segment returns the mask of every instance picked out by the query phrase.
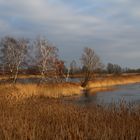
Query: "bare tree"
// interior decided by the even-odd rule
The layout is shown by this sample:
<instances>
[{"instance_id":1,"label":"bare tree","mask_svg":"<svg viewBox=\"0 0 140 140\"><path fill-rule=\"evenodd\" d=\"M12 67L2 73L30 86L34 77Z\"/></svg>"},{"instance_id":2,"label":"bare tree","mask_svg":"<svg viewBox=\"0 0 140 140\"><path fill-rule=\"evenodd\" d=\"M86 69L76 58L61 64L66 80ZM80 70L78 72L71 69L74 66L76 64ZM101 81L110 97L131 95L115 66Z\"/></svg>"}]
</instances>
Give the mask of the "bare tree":
<instances>
[{"instance_id":1,"label":"bare tree","mask_svg":"<svg viewBox=\"0 0 140 140\"><path fill-rule=\"evenodd\" d=\"M111 74L117 74L115 75L121 74L123 70L122 70L121 66L117 65L119 64L114 64L108 63L107 68L108 73Z\"/></svg>"},{"instance_id":2,"label":"bare tree","mask_svg":"<svg viewBox=\"0 0 140 140\"><path fill-rule=\"evenodd\" d=\"M68 67L66 73L64 75L65 81L68 82L69 81L70 73L70 67Z\"/></svg>"},{"instance_id":3,"label":"bare tree","mask_svg":"<svg viewBox=\"0 0 140 140\"><path fill-rule=\"evenodd\" d=\"M37 58L38 62L38 66L41 74L41 83L42 81L53 82L59 82L61 79L62 72L64 68L64 63L63 61L59 59L58 54L58 49L47 41L48 40L40 38L35 41L35 45L38 49L38 54Z\"/></svg>"},{"instance_id":4,"label":"bare tree","mask_svg":"<svg viewBox=\"0 0 140 140\"><path fill-rule=\"evenodd\" d=\"M107 68L107 72L110 74L114 73L114 65L110 63L108 63Z\"/></svg>"},{"instance_id":5,"label":"bare tree","mask_svg":"<svg viewBox=\"0 0 140 140\"><path fill-rule=\"evenodd\" d=\"M75 60L73 60L70 64L70 72L72 75L76 72L77 68L77 65Z\"/></svg>"},{"instance_id":6,"label":"bare tree","mask_svg":"<svg viewBox=\"0 0 140 140\"><path fill-rule=\"evenodd\" d=\"M81 58L81 62L84 69L83 70L83 76L81 81L81 85L82 87L86 87L86 86L91 78L93 74L94 70L96 70L102 66L102 62L101 64L99 56L95 53L93 49L86 47L86 49L85 47Z\"/></svg>"},{"instance_id":7,"label":"bare tree","mask_svg":"<svg viewBox=\"0 0 140 140\"><path fill-rule=\"evenodd\" d=\"M114 74L118 75L122 73L122 69L121 66L117 65L119 64L114 64Z\"/></svg>"},{"instance_id":8,"label":"bare tree","mask_svg":"<svg viewBox=\"0 0 140 140\"><path fill-rule=\"evenodd\" d=\"M10 76L9 78L14 82L12 83L16 83L16 82L18 75L19 69L23 63L24 61L25 56L27 51L27 40L23 39L16 39L12 37L5 37L3 39L2 38L0 43L2 55L1 58L3 59L1 59L4 65L5 69L9 72Z\"/></svg>"},{"instance_id":9,"label":"bare tree","mask_svg":"<svg viewBox=\"0 0 140 140\"><path fill-rule=\"evenodd\" d=\"M67 66L64 66L63 78L65 82L69 82L70 72L70 65L68 63Z\"/></svg>"}]
</instances>

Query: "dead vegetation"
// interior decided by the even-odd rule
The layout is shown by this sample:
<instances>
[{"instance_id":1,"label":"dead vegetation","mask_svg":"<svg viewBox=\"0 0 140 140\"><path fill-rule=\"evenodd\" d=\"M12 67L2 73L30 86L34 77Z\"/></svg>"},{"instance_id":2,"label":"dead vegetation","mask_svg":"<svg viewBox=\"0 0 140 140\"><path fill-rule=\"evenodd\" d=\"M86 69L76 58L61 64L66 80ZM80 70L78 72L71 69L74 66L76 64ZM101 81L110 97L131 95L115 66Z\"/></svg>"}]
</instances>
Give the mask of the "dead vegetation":
<instances>
[{"instance_id":1,"label":"dead vegetation","mask_svg":"<svg viewBox=\"0 0 140 140\"><path fill-rule=\"evenodd\" d=\"M99 140L103 139L108 140L140 140L140 107L135 108L132 106L126 107L121 103L119 107L113 106L107 108L96 105L85 105L81 106L72 104L65 103L60 100L53 99L49 99L42 96L38 97L39 96L34 96L18 102L15 104L9 104L9 101L4 100L0 97L0 139L3 140L52 140L52 139L59 140Z\"/></svg>"},{"instance_id":2,"label":"dead vegetation","mask_svg":"<svg viewBox=\"0 0 140 140\"><path fill-rule=\"evenodd\" d=\"M61 83L57 84L43 84L38 86L37 84L16 84L12 85L8 84L1 84L0 87L0 140L45 140L43 139L51 140L53 139L58 140L99 140L103 139L108 140L140 140L140 107L138 104L137 106L127 105L120 103L120 106L113 105L108 107L104 106L86 104L80 105L67 102L63 102L62 98L59 97L76 95L81 93L82 87L78 84ZM129 81L133 82L136 81L138 76L135 76L134 80L125 77L124 81ZM122 82L121 77L117 80ZM109 79L114 80L109 78L108 81L109 85ZM94 84L96 85L97 80Z\"/></svg>"},{"instance_id":3,"label":"dead vegetation","mask_svg":"<svg viewBox=\"0 0 140 140\"><path fill-rule=\"evenodd\" d=\"M59 84L44 84L40 85L34 84L17 84L13 85L9 84L1 84L0 87L0 95L3 96L3 94L5 98L12 102L14 99L14 103L16 101L20 101L29 98L33 96L38 96L36 97L42 96L50 98L58 98L66 96L72 96L81 94L82 87L81 89L80 85L72 83L61 83Z\"/></svg>"},{"instance_id":4,"label":"dead vegetation","mask_svg":"<svg viewBox=\"0 0 140 140\"><path fill-rule=\"evenodd\" d=\"M92 81L89 82L88 87L91 88L96 88L113 86L120 85L131 84L135 83L140 82L140 75L128 75L124 76L113 76L107 77Z\"/></svg>"}]
</instances>

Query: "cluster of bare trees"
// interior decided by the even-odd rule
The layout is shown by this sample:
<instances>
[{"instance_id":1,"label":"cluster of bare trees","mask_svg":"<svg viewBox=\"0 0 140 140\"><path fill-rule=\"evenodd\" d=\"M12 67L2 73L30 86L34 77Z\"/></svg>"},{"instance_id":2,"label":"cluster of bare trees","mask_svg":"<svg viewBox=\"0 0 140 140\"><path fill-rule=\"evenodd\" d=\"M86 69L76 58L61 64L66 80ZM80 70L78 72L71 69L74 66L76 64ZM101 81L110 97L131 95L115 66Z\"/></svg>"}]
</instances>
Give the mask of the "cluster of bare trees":
<instances>
[{"instance_id":1,"label":"cluster of bare trees","mask_svg":"<svg viewBox=\"0 0 140 140\"><path fill-rule=\"evenodd\" d=\"M47 41L46 39L42 39L40 38L38 39L34 42L35 47L38 48L37 59L35 59L39 68L39 69L41 76L41 81L54 82L60 82L64 79L62 78L64 74L64 63L63 61L59 59L58 54L58 49Z\"/></svg>"},{"instance_id":2,"label":"cluster of bare trees","mask_svg":"<svg viewBox=\"0 0 140 140\"><path fill-rule=\"evenodd\" d=\"M1 39L0 43L1 59L1 63L3 66L3 70L6 71L9 76L10 81L14 83L16 83L20 69L25 69L31 66L36 66L33 68L38 69L38 70L41 76L40 81L41 82L57 82L68 81L69 74L73 74L76 71L77 67L76 61L72 61L69 68L66 68L64 61L61 60L58 55L58 49L44 38L38 38L33 41L29 41L29 40L23 38L19 39L12 37L5 37ZM99 58L97 54L90 48L85 48L82 55L81 60L82 67L84 68L81 84L82 87L85 87L92 76L94 71L95 70L101 67L101 63Z\"/></svg>"},{"instance_id":3,"label":"cluster of bare trees","mask_svg":"<svg viewBox=\"0 0 140 140\"><path fill-rule=\"evenodd\" d=\"M110 74L121 74L123 71L123 69L121 68L122 67L117 64L108 63L107 68L107 72Z\"/></svg>"},{"instance_id":4,"label":"cluster of bare trees","mask_svg":"<svg viewBox=\"0 0 140 140\"><path fill-rule=\"evenodd\" d=\"M15 83L17 79L19 71L22 68L28 67L28 65L30 65L27 60L30 60L26 58L29 57L31 60L32 58L31 62L35 62L40 72L41 76L41 81L60 81L62 78L64 69L64 62L58 58L58 49L44 39L38 38L34 41L32 43L22 38L23 39L19 39L12 37L5 37L1 39L0 44L1 58L1 62L3 66L4 71L9 74L9 80ZM28 53L30 47L28 46L30 46L34 47L37 51L33 53L36 53L31 55ZM30 53L32 53L31 50ZM34 56L36 57L31 57Z\"/></svg>"},{"instance_id":5,"label":"cluster of bare trees","mask_svg":"<svg viewBox=\"0 0 140 140\"><path fill-rule=\"evenodd\" d=\"M140 69L136 69L128 68L126 66L126 68L119 66L121 65L116 64L108 63L107 67L106 71L107 69L106 73L110 74L119 75L123 73L140 73Z\"/></svg>"}]
</instances>

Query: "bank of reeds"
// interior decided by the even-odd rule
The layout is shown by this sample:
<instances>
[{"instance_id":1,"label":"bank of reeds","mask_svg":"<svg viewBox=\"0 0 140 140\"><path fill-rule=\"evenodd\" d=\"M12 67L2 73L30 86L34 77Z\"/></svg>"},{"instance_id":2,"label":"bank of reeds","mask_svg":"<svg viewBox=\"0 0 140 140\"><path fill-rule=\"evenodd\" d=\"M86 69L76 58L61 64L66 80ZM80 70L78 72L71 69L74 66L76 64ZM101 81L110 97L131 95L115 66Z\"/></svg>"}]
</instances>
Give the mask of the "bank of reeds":
<instances>
[{"instance_id":1,"label":"bank of reeds","mask_svg":"<svg viewBox=\"0 0 140 140\"><path fill-rule=\"evenodd\" d=\"M107 108L101 106L93 105L77 105L65 103L60 100L53 99L49 99L43 96L39 97L35 96L30 97L30 98L20 101L15 104L10 104L4 100L0 96L0 139L3 140L140 140L140 107L133 108L132 106L126 107L123 103L118 107L114 106Z\"/></svg>"},{"instance_id":2,"label":"bank of reeds","mask_svg":"<svg viewBox=\"0 0 140 140\"><path fill-rule=\"evenodd\" d=\"M17 101L21 100L34 96L42 96L52 98L58 98L66 96L72 96L81 94L81 91L82 89L80 85L72 83L63 83L59 84L45 84L41 85L33 84L17 84L13 85L7 84L1 84L0 87L0 96L4 95L8 100L13 100Z\"/></svg>"},{"instance_id":3,"label":"bank of reeds","mask_svg":"<svg viewBox=\"0 0 140 140\"><path fill-rule=\"evenodd\" d=\"M80 85L80 83L69 83L51 84L46 84L38 85L34 83L24 84L20 84L18 83L14 85L11 85L7 83L5 83L0 84L0 95L1 97L4 93L8 99L11 100L13 99L19 101L17 100L22 100L28 98L32 96L43 96L53 98L58 98L66 96L82 95L82 88ZM113 90L112 86L126 84L140 82L140 75L135 75L133 76L124 76L112 77L114 76L109 77L105 77L105 78L92 81L89 82L88 87L92 93L95 93L99 91L109 90Z\"/></svg>"},{"instance_id":4,"label":"bank of reeds","mask_svg":"<svg viewBox=\"0 0 140 140\"><path fill-rule=\"evenodd\" d=\"M63 102L63 99L53 99L55 98L80 94L82 89L79 84L61 83L63 84L45 84L39 86L35 84L15 84L14 86L9 84L1 84L0 87L0 140L53 140L51 139L60 140L102 140L140 140L140 106L135 107L131 105L127 106L121 102L119 107L114 105L107 107L91 104L93 105L87 104L81 105ZM98 81L94 81L89 84L95 85L91 87L97 88L98 87L105 87L109 85L127 83L124 81L135 82L140 79L136 76L136 77L125 77L110 78ZM113 81L118 80L118 83ZM97 84L98 82L103 84Z\"/></svg>"},{"instance_id":5,"label":"bank of reeds","mask_svg":"<svg viewBox=\"0 0 140 140\"><path fill-rule=\"evenodd\" d=\"M135 83L140 82L140 75L125 75L127 76L123 75L125 76L113 76L102 78L97 80L95 79L94 81L90 81L88 85L89 88L101 88L114 86L119 85L131 84Z\"/></svg>"}]
</instances>

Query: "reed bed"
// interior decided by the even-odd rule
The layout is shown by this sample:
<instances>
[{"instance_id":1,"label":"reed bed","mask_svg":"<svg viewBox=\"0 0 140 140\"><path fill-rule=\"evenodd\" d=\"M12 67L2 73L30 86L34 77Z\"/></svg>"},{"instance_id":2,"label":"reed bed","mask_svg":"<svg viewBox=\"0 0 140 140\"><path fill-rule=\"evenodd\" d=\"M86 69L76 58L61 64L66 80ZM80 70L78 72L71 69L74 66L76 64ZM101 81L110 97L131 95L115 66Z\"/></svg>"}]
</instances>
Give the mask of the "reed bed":
<instances>
[{"instance_id":1,"label":"reed bed","mask_svg":"<svg viewBox=\"0 0 140 140\"><path fill-rule=\"evenodd\" d=\"M13 85L7 84L1 84L0 87L0 96L3 96L4 94L4 97L11 101L13 100L16 101L23 100L30 97L35 96L42 96L52 98L58 98L66 96L72 96L81 94L82 87L80 85L72 83L63 83L59 84L45 84L41 85L33 84L17 84Z\"/></svg>"},{"instance_id":2,"label":"reed bed","mask_svg":"<svg viewBox=\"0 0 140 140\"><path fill-rule=\"evenodd\" d=\"M14 85L11 85L7 83L6 84L2 83L4 84L0 84L0 95L1 97L4 93L4 96L10 100L14 100L16 101L21 100L34 96L43 96L51 98L60 98L66 96L82 95L82 90L83 88L77 83L69 83L51 84L46 84L38 85L34 83L24 84L20 84L18 83ZM125 84L132 83L140 82L140 75L133 75L135 76L130 76L106 77L102 79L91 81L89 82L88 87L89 88L91 93L95 93L100 91L113 90L112 86Z\"/></svg>"},{"instance_id":3,"label":"reed bed","mask_svg":"<svg viewBox=\"0 0 140 140\"><path fill-rule=\"evenodd\" d=\"M77 104L73 104L69 102L64 101L64 99L59 97L77 95L81 94L82 89L79 84L65 83L59 84L45 84L39 86L35 84L17 84L13 85L7 84L1 84L0 87L0 140L63 140L124 140L140 140L140 106L126 105L125 103L121 103L117 106L113 104L109 107L105 106L101 106L94 104L85 104L81 105ZM94 87L101 87L98 84ZM95 84L100 81L95 81L94 84ZM117 78L122 82L121 78ZM128 79L124 79L129 81L129 76ZM111 80L117 80L116 79L109 79Z\"/></svg>"},{"instance_id":4,"label":"reed bed","mask_svg":"<svg viewBox=\"0 0 140 140\"><path fill-rule=\"evenodd\" d=\"M129 106L125 106L122 102L118 108L114 105L108 108L96 105L90 105L86 104L81 106L79 105L69 103L65 103L61 100L57 99L49 99L43 96L37 97L39 96L33 96L29 98L21 101L20 101L15 104L9 104L9 102L5 102L5 100L1 100L0 104L0 139L3 140L140 140L140 107Z\"/></svg>"},{"instance_id":5,"label":"reed bed","mask_svg":"<svg viewBox=\"0 0 140 140\"><path fill-rule=\"evenodd\" d=\"M116 76L106 77L98 80L90 81L88 85L89 88L100 88L119 85L131 84L140 82L140 75L131 75L133 76L129 75L130 76L125 75L127 76Z\"/></svg>"}]
</instances>

